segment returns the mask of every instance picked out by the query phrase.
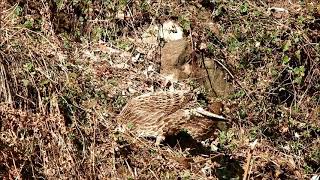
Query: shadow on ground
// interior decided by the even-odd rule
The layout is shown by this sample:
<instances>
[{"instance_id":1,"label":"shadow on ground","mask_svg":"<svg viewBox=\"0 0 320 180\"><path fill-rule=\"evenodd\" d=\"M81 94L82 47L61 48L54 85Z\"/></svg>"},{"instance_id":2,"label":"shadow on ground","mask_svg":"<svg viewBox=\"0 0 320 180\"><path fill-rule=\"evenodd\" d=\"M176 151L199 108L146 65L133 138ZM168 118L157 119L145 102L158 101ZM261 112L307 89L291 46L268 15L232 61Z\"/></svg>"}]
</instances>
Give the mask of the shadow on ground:
<instances>
[{"instance_id":1,"label":"shadow on ground","mask_svg":"<svg viewBox=\"0 0 320 180\"><path fill-rule=\"evenodd\" d=\"M242 167L242 162L244 162L244 158L235 158L228 154L220 154L216 155L216 151L214 154L210 149L210 147L207 147L192 138L191 136L184 132L182 132L175 136L171 136L167 137L164 143L162 144L170 146L172 149L179 148L183 151L189 148L189 152L192 158L193 157L200 155L213 156L213 158L211 158L211 162L215 162L215 163L219 164L219 168L216 168L213 170L216 177L220 179L242 179L244 171Z\"/></svg>"}]
</instances>

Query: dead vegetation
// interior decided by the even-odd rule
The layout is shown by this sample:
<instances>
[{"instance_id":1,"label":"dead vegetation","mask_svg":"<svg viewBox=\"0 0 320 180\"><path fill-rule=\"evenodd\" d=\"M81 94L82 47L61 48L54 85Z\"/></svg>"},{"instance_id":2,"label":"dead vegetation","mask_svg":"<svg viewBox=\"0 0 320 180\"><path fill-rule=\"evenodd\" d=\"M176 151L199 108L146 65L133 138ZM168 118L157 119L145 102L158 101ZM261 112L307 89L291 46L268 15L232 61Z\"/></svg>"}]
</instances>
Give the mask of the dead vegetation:
<instances>
[{"instance_id":1,"label":"dead vegetation","mask_svg":"<svg viewBox=\"0 0 320 180\"><path fill-rule=\"evenodd\" d=\"M320 173L320 137L320 76L319 53L320 5L315 1L285 1L281 3L256 1L163 1L66 1L5 0L0 2L0 144L0 176L4 179L41 179L58 178L87 179L220 179L243 178L250 143L258 138L258 143L253 151L248 177L252 179L307 179ZM187 134L182 132L176 136L167 138L160 147L154 146L154 140L139 138L115 131L116 124L115 117L130 98L145 93L169 88L166 80L160 73L160 62L161 46L142 43L140 36L152 24L162 23L169 19L178 22L192 46L188 56L196 66L202 63L204 58L208 58L216 62L220 68L226 75L225 79L233 85L232 92L227 96L218 97L224 105L224 114L231 122L228 126L213 133L206 146L194 140ZM183 82L192 86L198 86L193 78ZM270 7L280 7L287 11L276 11ZM180 89L185 86L178 82L174 87Z\"/></svg>"}]
</instances>

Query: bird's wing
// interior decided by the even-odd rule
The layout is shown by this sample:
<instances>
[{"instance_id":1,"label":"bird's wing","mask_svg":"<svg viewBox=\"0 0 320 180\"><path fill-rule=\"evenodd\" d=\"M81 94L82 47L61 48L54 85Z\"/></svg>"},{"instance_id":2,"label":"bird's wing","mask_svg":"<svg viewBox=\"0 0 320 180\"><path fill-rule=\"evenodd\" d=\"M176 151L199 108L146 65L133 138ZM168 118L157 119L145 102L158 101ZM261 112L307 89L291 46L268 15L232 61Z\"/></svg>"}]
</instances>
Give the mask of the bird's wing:
<instances>
[{"instance_id":1,"label":"bird's wing","mask_svg":"<svg viewBox=\"0 0 320 180\"><path fill-rule=\"evenodd\" d=\"M159 122L162 118L175 112L187 105L192 99L192 94L189 94L184 91L175 92L174 93L168 92L161 92L146 94L136 97L130 100L125 106L121 112L118 117L123 120L133 122L138 122L149 125L151 123L155 123Z\"/></svg>"},{"instance_id":2,"label":"bird's wing","mask_svg":"<svg viewBox=\"0 0 320 180\"><path fill-rule=\"evenodd\" d=\"M166 114L170 114L184 107L193 100L193 96L192 94L187 92L188 91L177 91L175 92L159 92L145 95L139 96L134 99L136 102L136 104L140 107L141 111L142 109L149 112L151 111L154 112L161 112Z\"/></svg>"},{"instance_id":3,"label":"bird's wing","mask_svg":"<svg viewBox=\"0 0 320 180\"><path fill-rule=\"evenodd\" d=\"M196 140L201 140L211 133L213 133L215 128L217 128L218 121L213 121L209 119L205 118L197 117L193 117L192 120L191 120L184 124L183 123L181 128L182 128L188 131L189 134Z\"/></svg>"}]
</instances>

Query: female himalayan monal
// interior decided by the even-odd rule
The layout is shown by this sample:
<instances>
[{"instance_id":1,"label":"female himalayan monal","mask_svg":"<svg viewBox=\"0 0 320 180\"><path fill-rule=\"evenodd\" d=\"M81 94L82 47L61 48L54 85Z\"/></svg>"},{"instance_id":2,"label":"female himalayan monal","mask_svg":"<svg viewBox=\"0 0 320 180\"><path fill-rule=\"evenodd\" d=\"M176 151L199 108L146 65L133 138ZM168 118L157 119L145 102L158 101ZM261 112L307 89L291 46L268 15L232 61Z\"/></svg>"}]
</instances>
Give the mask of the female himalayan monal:
<instances>
[{"instance_id":1,"label":"female himalayan monal","mask_svg":"<svg viewBox=\"0 0 320 180\"><path fill-rule=\"evenodd\" d=\"M156 138L156 145L158 145L168 136L178 134L181 130L186 130L195 140L199 140L216 127L218 120L225 120L225 118L221 116L205 110L201 104L197 102L197 96L194 92L178 90L180 91L166 92L164 91L144 94L134 98L129 101L117 117L117 122L120 124L121 130L129 131L139 137L151 137Z\"/></svg>"}]
</instances>

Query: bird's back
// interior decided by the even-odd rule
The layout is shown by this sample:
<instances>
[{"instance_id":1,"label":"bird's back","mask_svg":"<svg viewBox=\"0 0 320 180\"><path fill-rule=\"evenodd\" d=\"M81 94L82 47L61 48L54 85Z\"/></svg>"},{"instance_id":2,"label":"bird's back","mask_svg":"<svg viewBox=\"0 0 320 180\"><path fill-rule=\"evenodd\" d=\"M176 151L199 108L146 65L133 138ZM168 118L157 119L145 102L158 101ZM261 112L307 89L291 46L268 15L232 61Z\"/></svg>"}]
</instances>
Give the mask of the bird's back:
<instances>
[{"instance_id":1,"label":"bird's back","mask_svg":"<svg viewBox=\"0 0 320 180\"><path fill-rule=\"evenodd\" d=\"M129 101L118 116L118 121L122 124L126 125L133 130L137 131L141 136L156 136L164 131L170 127L169 129L176 129L179 124L183 123L184 110L194 102L193 94L186 91L177 91L175 92L161 92L145 94L134 98Z\"/></svg>"}]
</instances>

